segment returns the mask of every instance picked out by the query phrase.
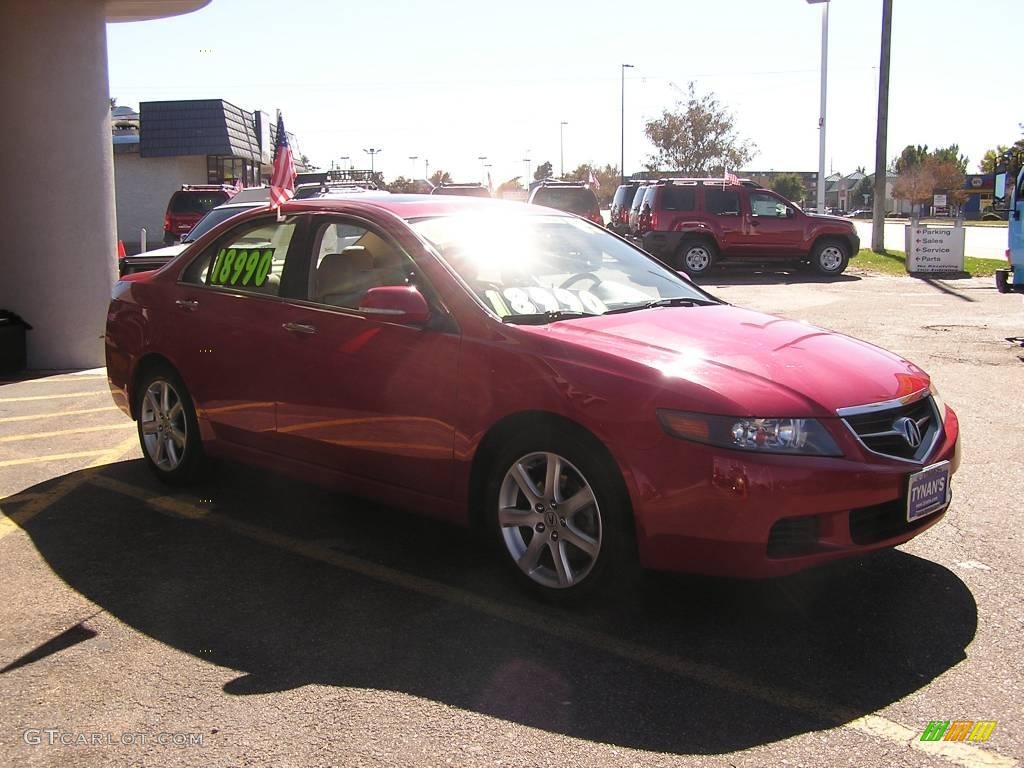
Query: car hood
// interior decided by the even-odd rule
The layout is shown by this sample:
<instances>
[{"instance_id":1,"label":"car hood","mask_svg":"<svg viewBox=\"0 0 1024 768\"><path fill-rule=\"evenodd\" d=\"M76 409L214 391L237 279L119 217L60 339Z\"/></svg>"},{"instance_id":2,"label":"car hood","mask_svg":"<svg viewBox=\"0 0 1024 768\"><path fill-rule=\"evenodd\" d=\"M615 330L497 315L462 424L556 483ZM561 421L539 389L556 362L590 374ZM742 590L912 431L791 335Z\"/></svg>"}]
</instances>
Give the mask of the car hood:
<instances>
[{"instance_id":1,"label":"car hood","mask_svg":"<svg viewBox=\"0 0 1024 768\"><path fill-rule=\"evenodd\" d=\"M525 331L564 345L561 354L565 362L580 361L590 355L619 358L613 369L626 370L659 388L662 406L731 415L792 416L834 416L837 408L896 399L928 387L929 381L923 370L899 356L859 340L798 322L726 305L692 307L664 307L621 314L562 321L543 326L520 326Z\"/></svg>"},{"instance_id":2,"label":"car hood","mask_svg":"<svg viewBox=\"0 0 1024 768\"><path fill-rule=\"evenodd\" d=\"M174 245L168 246L162 248L150 250L124 258L131 259L144 259L161 258L169 260L181 253L191 243L179 243Z\"/></svg>"},{"instance_id":3,"label":"car hood","mask_svg":"<svg viewBox=\"0 0 1024 768\"><path fill-rule=\"evenodd\" d=\"M807 216L812 219L830 222L850 223L847 218L839 216L827 214L807 213Z\"/></svg>"}]
</instances>

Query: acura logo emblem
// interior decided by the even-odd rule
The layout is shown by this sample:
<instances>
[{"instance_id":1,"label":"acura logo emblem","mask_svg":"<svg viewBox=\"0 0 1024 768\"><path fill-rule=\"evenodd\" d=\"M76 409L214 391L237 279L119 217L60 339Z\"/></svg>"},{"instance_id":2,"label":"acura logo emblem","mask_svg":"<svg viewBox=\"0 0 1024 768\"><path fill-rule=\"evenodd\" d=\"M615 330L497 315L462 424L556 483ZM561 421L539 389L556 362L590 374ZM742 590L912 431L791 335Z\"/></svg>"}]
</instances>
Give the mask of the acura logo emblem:
<instances>
[{"instance_id":1,"label":"acura logo emblem","mask_svg":"<svg viewBox=\"0 0 1024 768\"><path fill-rule=\"evenodd\" d=\"M893 422L893 429L900 434L911 448L916 448L921 445L922 439L920 429L914 419L907 417L903 417Z\"/></svg>"}]
</instances>

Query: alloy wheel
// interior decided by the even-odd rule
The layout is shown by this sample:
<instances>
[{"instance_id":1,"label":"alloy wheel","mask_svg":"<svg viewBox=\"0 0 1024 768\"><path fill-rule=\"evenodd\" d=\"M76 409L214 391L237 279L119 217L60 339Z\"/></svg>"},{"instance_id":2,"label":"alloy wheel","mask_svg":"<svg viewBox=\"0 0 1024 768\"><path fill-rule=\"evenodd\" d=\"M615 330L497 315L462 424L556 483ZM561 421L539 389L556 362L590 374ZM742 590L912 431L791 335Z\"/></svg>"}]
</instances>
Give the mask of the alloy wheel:
<instances>
[{"instance_id":1,"label":"alloy wheel","mask_svg":"<svg viewBox=\"0 0 1024 768\"><path fill-rule=\"evenodd\" d=\"M163 379L157 379L150 383L143 397L140 413L140 423L144 447L150 459L159 469L170 472L178 468L184 458L188 432L185 410L180 395L169 382Z\"/></svg>"},{"instance_id":2,"label":"alloy wheel","mask_svg":"<svg viewBox=\"0 0 1024 768\"><path fill-rule=\"evenodd\" d=\"M577 585L589 575L600 554L603 534L601 514L594 491L579 469L561 455L549 452L534 452L515 461L505 474L498 495L498 521L506 549L520 569L535 583L548 588L563 589Z\"/></svg>"}]
</instances>

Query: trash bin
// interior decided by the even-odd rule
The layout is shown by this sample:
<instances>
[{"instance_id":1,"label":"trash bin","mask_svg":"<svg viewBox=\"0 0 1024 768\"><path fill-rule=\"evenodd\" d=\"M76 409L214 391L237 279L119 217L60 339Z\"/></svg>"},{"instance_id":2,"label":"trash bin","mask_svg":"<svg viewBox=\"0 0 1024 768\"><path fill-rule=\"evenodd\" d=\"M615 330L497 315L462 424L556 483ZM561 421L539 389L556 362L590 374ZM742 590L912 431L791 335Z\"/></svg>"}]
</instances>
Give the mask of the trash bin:
<instances>
[{"instance_id":1,"label":"trash bin","mask_svg":"<svg viewBox=\"0 0 1024 768\"><path fill-rule=\"evenodd\" d=\"M0 374L8 374L22 371L27 366L26 343L26 331L31 330L31 326L18 315L7 310L0 310Z\"/></svg>"}]
</instances>

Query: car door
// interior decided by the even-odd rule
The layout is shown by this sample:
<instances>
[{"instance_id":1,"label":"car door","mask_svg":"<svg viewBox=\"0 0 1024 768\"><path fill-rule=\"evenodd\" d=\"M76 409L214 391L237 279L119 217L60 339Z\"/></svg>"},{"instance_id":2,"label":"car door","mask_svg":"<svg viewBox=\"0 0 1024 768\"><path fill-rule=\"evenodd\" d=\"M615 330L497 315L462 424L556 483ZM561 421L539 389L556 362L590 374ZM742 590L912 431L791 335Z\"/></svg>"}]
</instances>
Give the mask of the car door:
<instances>
[{"instance_id":1,"label":"car door","mask_svg":"<svg viewBox=\"0 0 1024 768\"><path fill-rule=\"evenodd\" d=\"M305 301L289 302L286 321L294 328L276 361L287 374L277 414L277 427L283 449L296 459L410 491L442 498L451 496L455 396L459 369L460 335L407 254L382 228L362 218L322 215L311 224ZM370 288L392 285L416 286L432 303L435 318L425 328L390 322L388 315L360 309L360 302Z\"/></svg>"},{"instance_id":2,"label":"car door","mask_svg":"<svg viewBox=\"0 0 1024 768\"><path fill-rule=\"evenodd\" d=\"M721 253L726 256L747 255L751 249L745 234L744 219L741 214L740 201L740 192L738 186L703 186L704 218L708 226L715 232Z\"/></svg>"},{"instance_id":3,"label":"car door","mask_svg":"<svg viewBox=\"0 0 1024 768\"><path fill-rule=\"evenodd\" d=\"M792 256L801 251L802 241L802 224L794 208L782 198L766 191L750 191L748 195L748 224L747 235L749 252L766 258Z\"/></svg>"},{"instance_id":4,"label":"car door","mask_svg":"<svg viewBox=\"0 0 1024 768\"><path fill-rule=\"evenodd\" d=\"M203 251L184 270L175 289L174 320L170 328L177 360L173 360L191 393L200 419L207 422L218 440L264 450L275 450L275 410L279 373L274 348L283 341L280 317L291 264L290 248L295 244L301 217L286 217L282 222L273 217L262 217L241 223Z\"/></svg>"}]
</instances>

